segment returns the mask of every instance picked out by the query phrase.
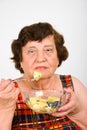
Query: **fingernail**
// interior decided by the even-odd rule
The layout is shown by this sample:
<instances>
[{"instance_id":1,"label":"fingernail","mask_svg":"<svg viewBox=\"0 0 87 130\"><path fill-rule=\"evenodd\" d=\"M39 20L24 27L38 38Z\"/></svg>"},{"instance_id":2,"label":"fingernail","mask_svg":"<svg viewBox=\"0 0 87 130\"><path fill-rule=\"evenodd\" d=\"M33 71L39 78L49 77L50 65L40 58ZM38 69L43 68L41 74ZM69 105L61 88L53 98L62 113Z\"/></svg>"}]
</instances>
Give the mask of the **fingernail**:
<instances>
[{"instance_id":1,"label":"fingernail","mask_svg":"<svg viewBox=\"0 0 87 130\"><path fill-rule=\"evenodd\" d=\"M59 112L62 112L62 109L58 109Z\"/></svg>"}]
</instances>

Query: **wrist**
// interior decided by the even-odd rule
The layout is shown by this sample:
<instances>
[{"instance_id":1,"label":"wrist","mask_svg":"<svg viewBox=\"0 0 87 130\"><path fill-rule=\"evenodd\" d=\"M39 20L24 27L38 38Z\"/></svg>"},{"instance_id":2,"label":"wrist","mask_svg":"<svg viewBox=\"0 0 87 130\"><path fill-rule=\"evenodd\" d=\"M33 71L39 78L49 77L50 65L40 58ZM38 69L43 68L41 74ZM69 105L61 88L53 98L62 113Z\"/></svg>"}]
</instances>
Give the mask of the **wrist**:
<instances>
[{"instance_id":1,"label":"wrist","mask_svg":"<svg viewBox=\"0 0 87 130\"><path fill-rule=\"evenodd\" d=\"M12 122L14 114L14 110L10 109L5 110L4 108L4 110L0 110L0 130L11 130Z\"/></svg>"}]
</instances>

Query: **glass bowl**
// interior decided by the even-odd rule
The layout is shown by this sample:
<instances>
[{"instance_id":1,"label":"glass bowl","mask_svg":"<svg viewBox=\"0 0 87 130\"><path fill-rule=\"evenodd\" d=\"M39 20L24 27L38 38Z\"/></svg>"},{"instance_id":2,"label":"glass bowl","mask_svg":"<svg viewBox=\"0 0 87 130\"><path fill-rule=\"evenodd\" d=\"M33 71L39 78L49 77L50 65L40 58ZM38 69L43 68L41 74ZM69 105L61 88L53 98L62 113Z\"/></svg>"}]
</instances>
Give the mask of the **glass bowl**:
<instances>
[{"instance_id":1,"label":"glass bowl","mask_svg":"<svg viewBox=\"0 0 87 130\"><path fill-rule=\"evenodd\" d=\"M65 98L65 94L63 92L56 90L32 90L29 94L27 98L26 99L26 103L29 107L30 108L35 112L44 113L52 113L57 111L59 107L65 104L65 100L64 102Z\"/></svg>"}]
</instances>

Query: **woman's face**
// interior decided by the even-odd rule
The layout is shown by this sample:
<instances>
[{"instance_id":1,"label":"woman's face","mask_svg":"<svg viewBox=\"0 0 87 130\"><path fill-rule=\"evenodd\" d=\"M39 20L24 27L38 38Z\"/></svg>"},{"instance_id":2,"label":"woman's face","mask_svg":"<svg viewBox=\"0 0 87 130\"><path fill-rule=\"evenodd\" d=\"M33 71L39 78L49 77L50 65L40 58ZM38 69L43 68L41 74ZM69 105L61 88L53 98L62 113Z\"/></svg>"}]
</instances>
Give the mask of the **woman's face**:
<instances>
[{"instance_id":1,"label":"woman's face","mask_svg":"<svg viewBox=\"0 0 87 130\"><path fill-rule=\"evenodd\" d=\"M43 78L47 78L51 76L52 76L52 75L55 71L59 63L59 61L57 55L57 51L55 45L53 35L52 37L51 35L47 37L42 40L41 42L37 41L29 41L22 49L22 58L21 67L23 68L24 74L27 78L28 77L32 78L34 70L35 71L40 71L42 73L43 77Z\"/></svg>"}]
</instances>

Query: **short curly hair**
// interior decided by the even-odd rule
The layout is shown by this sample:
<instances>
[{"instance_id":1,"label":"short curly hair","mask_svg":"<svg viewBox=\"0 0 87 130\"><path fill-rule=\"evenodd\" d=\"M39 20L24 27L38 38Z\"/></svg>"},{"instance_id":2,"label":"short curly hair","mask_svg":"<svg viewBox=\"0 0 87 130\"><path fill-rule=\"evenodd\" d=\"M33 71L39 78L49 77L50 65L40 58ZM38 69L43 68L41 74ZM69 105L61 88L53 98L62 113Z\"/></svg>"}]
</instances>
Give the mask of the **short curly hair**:
<instances>
[{"instance_id":1,"label":"short curly hair","mask_svg":"<svg viewBox=\"0 0 87 130\"><path fill-rule=\"evenodd\" d=\"M13 57L11 57L11 60L13 60L15 64L15 68L19 70L22 73L24 73L23 69L21 67L20 63L22 60L22 47L26 45L28 41L41 41L45 38L50 35L54 36L55 46L56 46L57 54L59 61L59 63L58 68L61 64L63 60L64 61L68 58L68 54L69 54L67 49L64 45L64 39L63 35L62 35L53 28L52 25L46 22L38 22L40 23L35 23L31 25L27 26L24 27L24 29L23 27L19 33L18 38L14 40L13 41L11 45L11 49L13 54Z\"/></svg>"}]
</instances>

